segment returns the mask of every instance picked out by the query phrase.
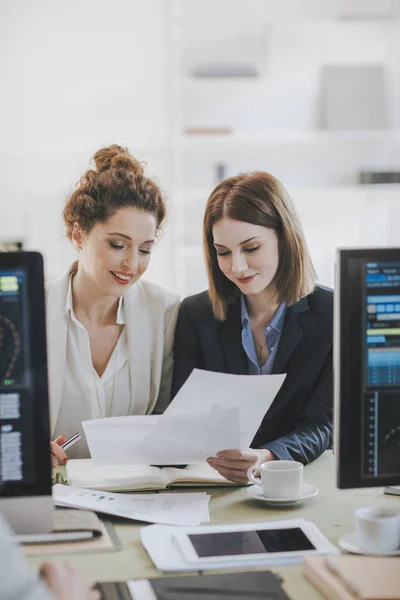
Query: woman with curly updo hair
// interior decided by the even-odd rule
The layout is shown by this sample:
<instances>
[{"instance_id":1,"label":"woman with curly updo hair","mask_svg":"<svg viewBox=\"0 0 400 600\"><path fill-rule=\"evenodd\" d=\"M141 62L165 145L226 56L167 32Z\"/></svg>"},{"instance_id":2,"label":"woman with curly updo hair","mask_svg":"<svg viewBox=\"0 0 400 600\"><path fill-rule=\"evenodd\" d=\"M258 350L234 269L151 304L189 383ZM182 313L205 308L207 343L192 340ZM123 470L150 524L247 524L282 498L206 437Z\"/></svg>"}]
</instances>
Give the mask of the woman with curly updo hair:
<instances>
[{"instance_id":1,"label":"woman with curly updo hair","mask_svg":"<svg viewBox=\"0 0 400 600\"><path fill-rule=\"evenodd\" d=\"M176 295L153 283L141 279L148 266L155 240L166 214L165 202L157 184L145 176L143 166L126 149L115 145L98 150L94 156L94 166L85 173L65 205L63 215L67 234L79 255L78 260L57 280L47 285L47 315L50 394L50 410L52 437L51 448L53 467L60 460L65 463L67 458L60 446L66 438L82 430L82 421L102 417L146 414L163 411L169 403L172 366L172 344L179 303ZM68 451L70 457L80 458L90 455L83 435L83 440Z\"/></svg>"}]
</instances>

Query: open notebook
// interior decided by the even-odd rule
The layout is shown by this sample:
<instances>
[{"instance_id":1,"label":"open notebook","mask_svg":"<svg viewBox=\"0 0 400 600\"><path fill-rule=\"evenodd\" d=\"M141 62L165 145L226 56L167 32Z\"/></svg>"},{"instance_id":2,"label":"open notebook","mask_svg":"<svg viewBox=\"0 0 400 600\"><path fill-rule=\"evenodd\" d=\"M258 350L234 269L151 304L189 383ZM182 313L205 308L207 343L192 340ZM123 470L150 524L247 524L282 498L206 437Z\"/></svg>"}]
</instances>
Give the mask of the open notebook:
<instances>
[{"instance_id":1,"label":"open notebook","mask_svg":"<svg viewBox=\"0 0 400 600\"><path fill-rule=\"evenodd\" d=\"M206 463L186 466L185 468L145 466L136 465L106 466L94 466L92 459L70 459L66 466L67 481L70 486L108 491L162 490L174 486L221 486L237 485L223 477Z\"/></svg>"}]
</instances>

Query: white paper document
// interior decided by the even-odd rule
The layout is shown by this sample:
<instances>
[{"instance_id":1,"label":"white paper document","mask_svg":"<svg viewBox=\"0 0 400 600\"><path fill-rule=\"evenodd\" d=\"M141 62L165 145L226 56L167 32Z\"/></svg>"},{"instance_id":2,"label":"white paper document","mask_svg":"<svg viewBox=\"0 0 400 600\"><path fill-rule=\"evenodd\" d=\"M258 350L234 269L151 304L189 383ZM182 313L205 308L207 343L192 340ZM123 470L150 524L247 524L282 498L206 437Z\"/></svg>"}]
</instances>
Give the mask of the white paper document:
<instances>
[{"instance_id":1,"label":"white paper document","mask_svg":"<svg viewBox=\"0 0 400 600\"><path fill-rule=\"evenodd\" d=\"M196 526L203 522L209 522L210 518L208 505L210 496L204 492L166 493L138 494L125 494L105 492L100 492L95 490L76 488L56 483L52 488L54 505L75 508L80 508L131 519L167 525Z\"/></svg>"},{"instance_id":2,"label":"white paper document","mask_svg":"<svg viewBox=\"0 0 400 600\"><path fill-rule=\"evenodd\" d=\"M249 567L257 567L300 563L304 554L312 555L339 554L339 550L329 542L327 538L322 534L315 524L310 521L301 518L269 522L269 529L300 528L313 543L314 549L305 553L281 552L279 556L267 552L259 557L248 558L244 560L229 556L221 557L216 556L214 560L202 564L188 562L183 555L179 546L174 538L177 528L159 525L143 526L140 531L141 539L143 545L157 569L164 571L191 571L225 569L245 569ZM256 530L265 527L265 522L262 523L221 525L217 526L204 526L199 529L202 533L217 532L229 532L249 530Z\"/></svg>"},{"instance_id":3,"label":"white paper document","mask_svg":"<svg viewBox=\"0 0 400 600\"><path fill-rule=\"evenodd\" d=\"M95 464L102 465L147 464L160 465L183 464L199 464L223 449L248 448L265 415L269 409L285 378L286 374L258 376L224 374L195 369L180 390L163 415L117 417L84 421L83 425L91 455Z\"/></svg>"}]
</instances>

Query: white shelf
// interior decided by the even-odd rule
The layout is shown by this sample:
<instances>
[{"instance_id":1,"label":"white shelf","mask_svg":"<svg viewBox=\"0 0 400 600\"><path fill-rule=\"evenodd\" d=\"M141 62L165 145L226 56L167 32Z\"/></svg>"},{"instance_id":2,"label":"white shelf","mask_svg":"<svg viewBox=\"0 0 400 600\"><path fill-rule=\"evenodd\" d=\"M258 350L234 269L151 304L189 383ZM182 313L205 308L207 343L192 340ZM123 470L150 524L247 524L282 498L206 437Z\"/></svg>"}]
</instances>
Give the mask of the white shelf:
<instances>
[{"instance_id":1,"label":"white shelf","mask_svg":"<svg viewBox=\"0 0 400 600\"><path fill-rule=\"evenodd\" d=\"M262 74L247 76L230 75L224 76L199 76L187 74L189 75L182 77L182 85L186 86L195 85L210 85L210 87L214 85L225 84L244 84L255 85L259 86L263 79Z\"/></svg>"},{"instance_id":2,"label":"white shelf","mask_svg":"<svg viewBox=\"0 0 400 600\"><path fill-rule=\"evenodd\" d=\"M210 133L204 134L182 134L178 137L177 141L184 146L221 145L237 146L248 145L264 145L284 143L300 143L304 144L315 143L332 143L345 141L350 142L369 141L374 142L378 140L389 141L393 141L400 140L400 130L387 129L385 130L367 130L333 131L289 131L271 130L267 132L253 133L243 133L235 132L228 134L214 134Z\"/></svg>"},{"instance_id":3,"label":"white shelf","mask_svg":"<svg viewBox=\"0 0 400 600\"><path fill-rule=\"evenodd\" d=\"M399 191L400 189L400 183L383 183L379 184L365 184L343 185L343 184L319 186L319 185L303 187L305 186L290 186L291 190L301 189L302 190L306 189L326 191L334 190L348 192L356 192L360 191L373 190L381 191L385 189ZM209 189L190 189L190 188L179 191L179 199L196 201L197 200L208 199L208 198L212 191L217 186L217 182L214 186Z\"/></svg>"}]
</instances>

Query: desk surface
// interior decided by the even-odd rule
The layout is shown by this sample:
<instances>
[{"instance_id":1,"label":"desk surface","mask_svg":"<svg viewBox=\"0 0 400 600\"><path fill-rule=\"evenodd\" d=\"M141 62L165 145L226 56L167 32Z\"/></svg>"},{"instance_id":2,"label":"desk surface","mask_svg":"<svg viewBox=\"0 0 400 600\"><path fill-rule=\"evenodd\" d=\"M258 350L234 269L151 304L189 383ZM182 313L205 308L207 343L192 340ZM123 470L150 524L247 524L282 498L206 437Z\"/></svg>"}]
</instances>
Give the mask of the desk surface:
<instances>
[{"instance_id":1,"label":"desk surface","mask_svg":"<svg viewBox=\"0 0 400 600\"><path fill-rule=\"evenodd\" d=\"M329 451L304 469L304 478L306 482L316 484L320 491L316 497L289 508L271 508L259 501L247 498L246 488L206 488L211 495L210 508L211 524L243 523L303 517L314 522L331 542L336 545L338 540L343 534L354 530L354 513L356 508L361 506L400 507L400 497L384 495L382 488L371 488L341 491L335 487L335 463L333 454ZM138 525L131 521L118 522L115 528L124 547L124 551L74 555L73 554L57 556L54 560L63 562L67 560L83 573L96 581L124 581L130 579L156 577L161 575L155 568L140 542L139 529L143 524ZM323 598L303 577L299 566L288 566L274 569L283 577L285 590L292 600L315 600ZM28 558L30 564L36 568L45 560L54 559L46 554L40 557Z\"/></svg>"}]
</instances>

